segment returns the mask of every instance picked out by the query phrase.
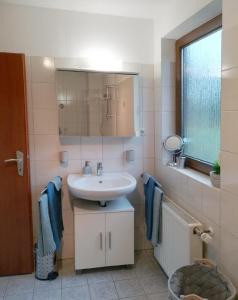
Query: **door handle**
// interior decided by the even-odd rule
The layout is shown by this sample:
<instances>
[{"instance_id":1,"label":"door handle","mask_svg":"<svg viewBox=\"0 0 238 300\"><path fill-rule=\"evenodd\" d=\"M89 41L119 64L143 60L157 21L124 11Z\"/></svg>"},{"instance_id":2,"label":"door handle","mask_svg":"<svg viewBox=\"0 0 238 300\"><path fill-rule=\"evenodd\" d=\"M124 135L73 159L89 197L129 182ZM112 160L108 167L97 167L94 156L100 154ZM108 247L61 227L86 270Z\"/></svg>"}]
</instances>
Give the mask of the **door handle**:
<instances>
[{"instance_id":1,"label":"door handle","mask_svg":"<svg viewBox=\"0 0 238 300\"><path fill-rule=\"evenodd\" d=\"M103 236L101 231L100 234L100 249L103 250Z\"/></svg>"},{"instance_id":2,"label":"door handle","mask_svg":"<svg viewBox=\"0 0 238 300\"><path fill-rule=\"evenodd\" d=\"M113 248L112 247L112 235L110 231L109 233L109 249Z\"/></svg>"},{"instance_id":3,"label":"door handle","mask_svg":"<svg viewBox=\"0 0 238 300\"><path fill-rule=\"evenodd\" d=\"M18 163L17 164L18 175L21 176L23 176L24 172L24 156L23 152L19 151L16 151L16 158L12 158L4 160L5 163L14 162Z\"/></svg>"}]
</instances>

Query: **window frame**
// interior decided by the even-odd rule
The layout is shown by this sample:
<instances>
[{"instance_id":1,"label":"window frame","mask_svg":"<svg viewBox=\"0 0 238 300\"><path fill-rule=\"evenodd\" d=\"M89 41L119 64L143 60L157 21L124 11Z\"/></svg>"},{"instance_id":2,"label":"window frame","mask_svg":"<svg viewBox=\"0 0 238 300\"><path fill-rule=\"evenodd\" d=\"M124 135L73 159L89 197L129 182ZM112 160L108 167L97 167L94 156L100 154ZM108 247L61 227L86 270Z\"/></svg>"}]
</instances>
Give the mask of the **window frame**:
<instances>
[{"instance_id":1,"label":"window frame","mask_svg":"<svg viewBox=\"0 0 238 300\"><path fill-rule=\"evenodd\" d=\"M182 77L181 50L186 46L206 36L222 27L222 13L216 17L205 23L176 41L176 133L181 136L182 132L182 99L181 95L182 89ZM186 162L186 166L196 170L205 174L209 174L212 169L212 164L206 163L198 159L192 158L187 155Z\"/></svg>"}]
</instances>

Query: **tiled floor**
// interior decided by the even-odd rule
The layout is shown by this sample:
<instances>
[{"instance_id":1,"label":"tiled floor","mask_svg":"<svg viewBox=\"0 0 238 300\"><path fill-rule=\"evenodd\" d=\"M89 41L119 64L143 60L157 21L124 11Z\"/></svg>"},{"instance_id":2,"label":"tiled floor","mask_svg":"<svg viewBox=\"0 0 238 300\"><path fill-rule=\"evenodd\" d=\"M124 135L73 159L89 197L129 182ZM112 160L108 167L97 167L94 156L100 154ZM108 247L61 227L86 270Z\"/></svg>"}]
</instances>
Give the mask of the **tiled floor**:
<instances>
[{"instance_id":1,"label":"tiled floor","mask_svg":"<svg viewBox=\"0 0 238 300\"><path fill-rule=\"evenodd\" d=\"M35 279L33 275L26 275L10 277L0 277L0 300L52 300L112 300L116 299L139 300L163 300L168 299L167 280L155 260L151 251L142 251L135 254L135 265L131 268L122 267L91 270L85 271L81 275L76 275L74 271L73 260L63 260L60 269L60 275L56 280L50 281L40 281Z\"/></svg>"}]
</instances>

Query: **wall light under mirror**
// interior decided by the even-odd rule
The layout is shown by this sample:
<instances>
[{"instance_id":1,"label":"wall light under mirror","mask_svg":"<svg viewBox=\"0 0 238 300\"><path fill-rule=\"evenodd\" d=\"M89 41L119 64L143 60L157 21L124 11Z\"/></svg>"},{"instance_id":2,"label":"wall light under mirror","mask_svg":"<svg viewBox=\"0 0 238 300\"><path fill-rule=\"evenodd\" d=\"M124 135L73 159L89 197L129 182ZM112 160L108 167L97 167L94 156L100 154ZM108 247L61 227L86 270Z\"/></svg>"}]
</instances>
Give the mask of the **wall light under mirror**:
<instances>
[{"instance_id":1,"label":"wall light under mirror","mask_svg":"<svg viewBox=\"0 0 238 300\"><path fill-rule=\"evenodd\" d=\"M139 135L140 128L139 83L137 74L127 74L103 72L68 70L56 70L56 86L59 115L59 130L60 136L110 136L129 137Z\"/></svg>"}]
</instances>

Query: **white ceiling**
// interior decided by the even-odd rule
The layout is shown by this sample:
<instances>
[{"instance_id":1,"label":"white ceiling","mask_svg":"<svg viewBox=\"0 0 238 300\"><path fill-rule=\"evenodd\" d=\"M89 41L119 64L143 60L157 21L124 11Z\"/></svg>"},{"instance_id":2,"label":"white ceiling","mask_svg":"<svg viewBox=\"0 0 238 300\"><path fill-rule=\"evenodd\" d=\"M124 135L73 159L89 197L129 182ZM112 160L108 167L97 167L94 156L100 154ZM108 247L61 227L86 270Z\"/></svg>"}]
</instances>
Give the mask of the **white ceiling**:
<instances>
[{"instance_id":1,"label":"white ceiling","mask_svg":"<svg viewBox=\"0 0 238 300\"><path fill-rule=\"evenodd\" d=\"M43 7L84 12L93 13L121 16L140 18L154 18L158 11L159 5L163 0L0 0L0 3L12 3L22 5L27 5L39 7Z\"/></svg>"}]
</instances>

